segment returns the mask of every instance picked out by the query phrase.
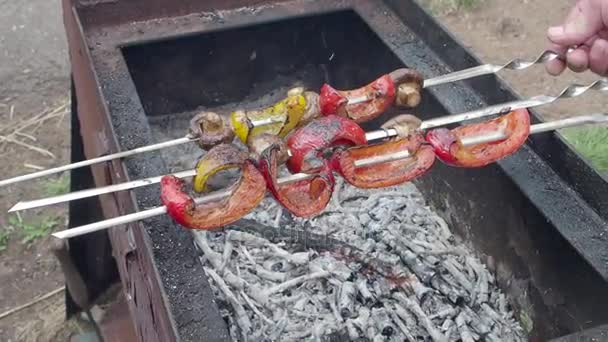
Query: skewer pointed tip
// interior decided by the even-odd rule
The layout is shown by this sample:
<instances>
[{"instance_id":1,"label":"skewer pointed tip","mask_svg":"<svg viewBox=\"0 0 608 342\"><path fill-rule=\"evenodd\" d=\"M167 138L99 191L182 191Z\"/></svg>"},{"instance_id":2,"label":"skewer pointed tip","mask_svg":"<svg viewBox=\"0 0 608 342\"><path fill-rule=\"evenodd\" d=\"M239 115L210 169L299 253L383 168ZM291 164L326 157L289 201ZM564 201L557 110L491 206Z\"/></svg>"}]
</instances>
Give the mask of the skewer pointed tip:
<instances>
[{"instance_id":1,"label":"skewer pointed tip","mask_svg":"<svg viewBox=\"0 0 608 342\"><path fill-rule=\"evenodd\" d=\"M22 202L19 202L16 204L8 210L8 213L16 212L18 211L25 210L22 207Z\"/></svg>"}]
</instances>

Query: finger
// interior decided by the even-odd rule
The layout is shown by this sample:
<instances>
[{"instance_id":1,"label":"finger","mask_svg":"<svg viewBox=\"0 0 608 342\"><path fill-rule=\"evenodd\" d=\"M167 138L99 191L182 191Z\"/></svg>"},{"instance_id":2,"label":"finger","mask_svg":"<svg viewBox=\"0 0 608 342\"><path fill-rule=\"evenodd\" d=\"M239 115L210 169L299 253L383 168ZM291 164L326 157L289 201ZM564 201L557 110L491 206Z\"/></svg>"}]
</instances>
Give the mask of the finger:
<instances>
[{"instance_id":1,"label":"finger","mask_svg":"<svg viewBox=\"0 0 608 342\"><path fill-rule=\"evenodd\" d=\"M589 55L589 66L591 70L595 73L599 75L604 76L608 74L608 40L602 39L600 38L595 40L590 50Z\"/></svg>"},{"instance_id":2,"label":"finger","mask_svg":"<svg viewBox=\"0 0 608 342\"><path fill-rule=\"evenodd\" d=\"M558 59L554 59L549 61L545 63L545 68L547 72L551 75L556 76L560 75L566 68L566 63L564 62L565 58L560 58ZM567 48L559 45L554 44L550 44L548 50L552 51L556 53L561 56L565 56Z\"/></svg>"},{"instance_id":3,"label":"finger","mask_svg":"<svg viewBox=\"0 0 608 342\"><path fill-rule=\"evenodd\" d=\"M600 1L578 1L565 20L564 25L549 28L547 34L550 41L563 46L574 45L584 42L603 28L602 11L602 6Z\"/></svg>"},{"instance_id":4,"label":"finger","mask_svg":"<svg viewBox=\"0 0 608 342\"><path fill-rule=\"evenodd\" d=\"M582 46L570 52L567 56L567 60L568 68L577 73L583 72L588 69L589 63L589 48L585 46Z\"/></svg>"},{"instance_id":5,"label":"finger","mask_svg":"<svg viewBox=\"0 0 608 342\"><path fill-rule=\"evenodd\" d=\"M561 60L555 59L557 60L553 60L549 61L545 64L545 68L548 73L553 76L557 76L559 75L565 70L566 66L565 62Z\"/></svg>"}]
</instances>

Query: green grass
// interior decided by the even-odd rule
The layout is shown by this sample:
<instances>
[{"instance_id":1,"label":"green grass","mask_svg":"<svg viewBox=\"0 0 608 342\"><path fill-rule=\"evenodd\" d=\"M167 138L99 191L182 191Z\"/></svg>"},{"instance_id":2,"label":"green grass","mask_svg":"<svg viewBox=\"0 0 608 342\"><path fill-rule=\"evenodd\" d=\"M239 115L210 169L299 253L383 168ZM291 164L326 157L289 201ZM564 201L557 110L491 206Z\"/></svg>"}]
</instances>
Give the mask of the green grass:
<instances>
[{"instance_id":1,"label":"green grass","mask_svg":"<svg viewBox=\"0 0 608 342\"><path fill-rule=\"evenodd\" d=\"M53 178L48 180L43 183L44 193L48 196L55 196L64 194L69 192L70 188L70 180L68 174L60 176L59 178Z\"/></svg>"},{"instance_id":2,"label":"green grass","mask_svg":"<svg viewBox=\"0 0 608 342\"><path fill-rule=\"evenodd\" d=\"M17 216L9 216L9 222L10 226L18 232L22 237L21 243L29 245L39 239L47 236L58 224L57 219L52 217L45 217L35 222L26 222L22 220ZM8 230L5 227L4 230Z\"/></svg>"},{"instance_id":3,"label":"green grass","mask_svg":"<svg viewBox=\"0 0 608 342\"><path fill-rule=\"evenodd\" d=\"M563 134L568 141L575 147L575 149L591 162L595 168L602 172L608 172L608 127L602 126L593 126L589 127L582 127L566 129L563 130Z\"/></svg>"},{"instance_id":4,"label":"green grass","mask_svg":"<svg viewBox=\"0 0 608 342\"><path fill-rule=\"evenodd\" d=\"M1 252L7 249L10 235L10 231L9 228L5 227L2 227L0 230L0 252Z\"/></svg>"}]
</instances>

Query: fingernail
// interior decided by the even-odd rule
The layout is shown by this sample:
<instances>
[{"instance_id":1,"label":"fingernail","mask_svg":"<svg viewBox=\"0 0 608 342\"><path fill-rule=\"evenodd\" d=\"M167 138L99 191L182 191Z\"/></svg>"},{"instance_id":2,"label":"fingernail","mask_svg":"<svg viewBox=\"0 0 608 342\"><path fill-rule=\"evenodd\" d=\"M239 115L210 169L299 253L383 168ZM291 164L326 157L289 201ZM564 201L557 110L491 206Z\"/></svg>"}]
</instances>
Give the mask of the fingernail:
<instances>
[{"instance_id":1,"label":"fingernail","mask_svg":"<svg viewBox=\"0 0 608 342\"><path fill-rule=\"evenodd\" d=\"M564 34L564 30L563 26L553 26L555 27L550 27L548 30L548 36L551 38L556 38L560 37Z\"/></svg>"}]
</instances>

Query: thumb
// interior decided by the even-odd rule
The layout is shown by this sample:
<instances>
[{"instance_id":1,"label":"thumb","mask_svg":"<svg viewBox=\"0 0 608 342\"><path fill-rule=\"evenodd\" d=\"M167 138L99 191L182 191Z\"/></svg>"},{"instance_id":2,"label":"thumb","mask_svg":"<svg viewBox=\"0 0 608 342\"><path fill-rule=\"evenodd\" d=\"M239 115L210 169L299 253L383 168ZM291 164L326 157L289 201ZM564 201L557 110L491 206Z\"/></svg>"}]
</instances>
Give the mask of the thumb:
<instances>
[{"instance_id":1,"label":"thumb","mask_svg":"<svg viewBox=\"0 0 608 342\"><path fill-rule=\"evenodd\" d=\"M571 45L582 44L603 28L601 1L587 0L578 1L575 6L570 12L563 25L549 28L548 33L548 37L551 42L564 46Z\"/></svg>"}]
</instances>

